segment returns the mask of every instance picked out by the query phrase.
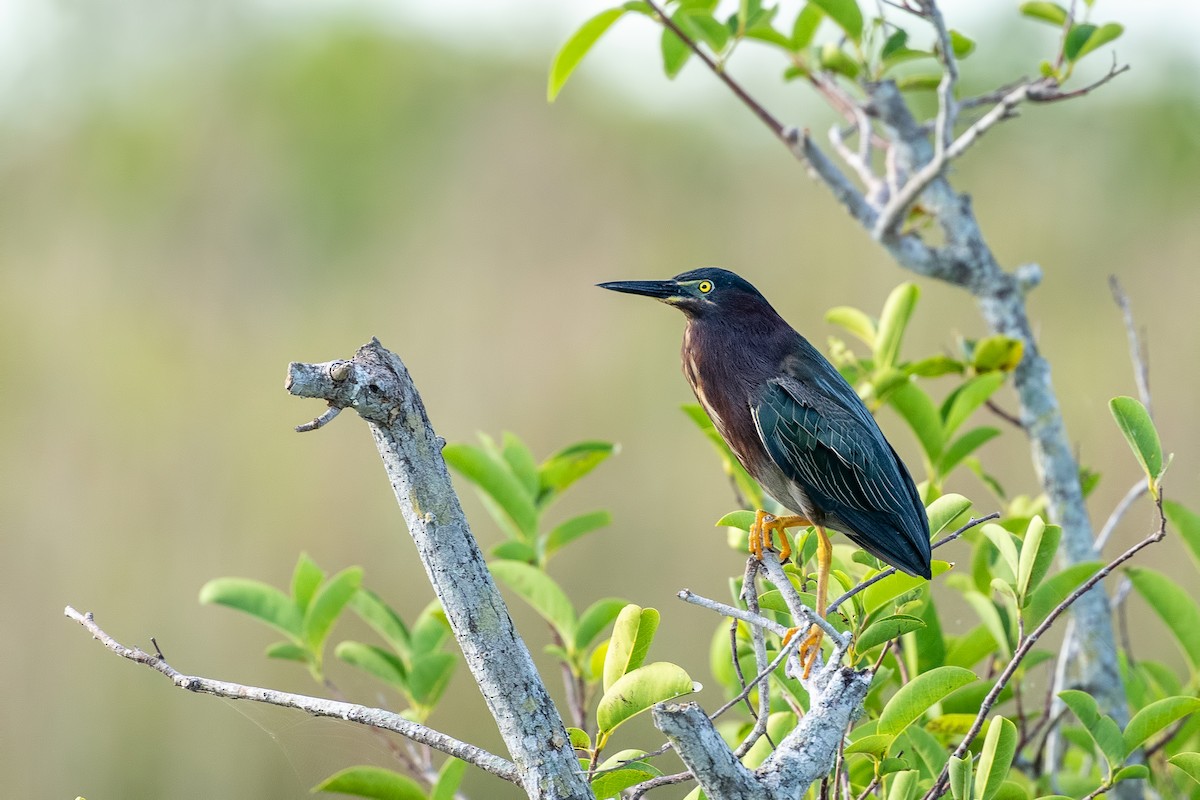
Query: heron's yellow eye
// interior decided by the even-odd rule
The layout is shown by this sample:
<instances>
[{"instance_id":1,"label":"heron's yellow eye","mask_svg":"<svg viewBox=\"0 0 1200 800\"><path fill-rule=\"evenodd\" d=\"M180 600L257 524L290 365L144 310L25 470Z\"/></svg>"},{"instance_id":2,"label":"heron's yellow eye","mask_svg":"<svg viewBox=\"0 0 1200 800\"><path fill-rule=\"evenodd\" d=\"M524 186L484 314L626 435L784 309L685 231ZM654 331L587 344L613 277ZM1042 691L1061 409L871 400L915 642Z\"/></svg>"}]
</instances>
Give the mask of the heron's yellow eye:
<instances>
[{"instance_id":1,"label":"heron's yellow eye","mask_svg":"<svg viewBox=\"0 0 1200 800\"><path fill-rule=\"evenodd\" d=\"M697 289L702 293L706 294L712 291L713 287L713 282L706 280L699 282Z\"/></svg>"}]
</instances>

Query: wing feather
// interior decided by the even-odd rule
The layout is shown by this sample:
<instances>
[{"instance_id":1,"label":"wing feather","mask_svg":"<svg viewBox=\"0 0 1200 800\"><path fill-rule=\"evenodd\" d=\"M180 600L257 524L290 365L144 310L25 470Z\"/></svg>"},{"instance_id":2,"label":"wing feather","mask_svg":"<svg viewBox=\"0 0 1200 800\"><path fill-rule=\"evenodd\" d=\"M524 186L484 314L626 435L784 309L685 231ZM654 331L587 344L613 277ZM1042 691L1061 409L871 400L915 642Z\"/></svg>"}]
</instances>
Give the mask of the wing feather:
<instances>
[{"instance_id":1,"label":"wing feather","mask_svg":"<svg viewBox=\"0 0 1200 800\"><path fill-rule=\"evenodd\" d=\"M796 481L815 505L831 519L831 524L878 557L913 574L929 573L929 534L925 510L910 476L871 416L848 384L828 384L812 389L789 377L770 381L751 411L760 437L770 457L789 479Z\"/></svg>"}]
</instances>

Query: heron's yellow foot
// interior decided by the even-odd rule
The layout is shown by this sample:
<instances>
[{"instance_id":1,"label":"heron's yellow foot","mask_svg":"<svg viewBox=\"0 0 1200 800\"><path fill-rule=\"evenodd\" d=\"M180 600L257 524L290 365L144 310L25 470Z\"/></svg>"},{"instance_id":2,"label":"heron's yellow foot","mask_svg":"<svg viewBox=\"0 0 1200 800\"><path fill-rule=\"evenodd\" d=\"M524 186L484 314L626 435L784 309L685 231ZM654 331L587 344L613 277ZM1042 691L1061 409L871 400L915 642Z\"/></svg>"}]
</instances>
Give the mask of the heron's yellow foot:
<instances>
[{"instance_id":1,"label":"heron's yellow foot","mask_svg":"<svg viewBox=\"0 0 1200 800\"><path fill-rule=\"evenodd\" d=\"M803 678L808 678L820 652L823 638L823 631L817 625L813 625L804 639L798 647L798 654L803 670Z\"/></svg>"},{"instance_id":2,"label":"heron's yellow foot","mask_svg":"<svg viewBox=\"0 0 1200 800\"><path fill-rule=\"evenodd\" d=\"M756 517L749 533L749 552L761 561L763 552L774 546L774 532L778 530L781 542L779 558L781 562L786 561L791 554L792 549L785 530L790 527L807 526L813 524L805 517L796 515L777 517L762 510L757 510Z\"/></svg>"},{"instance_id":3,"label":"heron's yellow foot","mask_svg":"<svg viewBox=\"0 0 1200 800\"><path fill-rule=\"evenodd\" d=\"M820 651L823 638L823 632L818 626L813 625L798 646L798 656L803 672L803 678L808 679ZM781 647L786 647L797 634L801 632L801 627L792 627L785 634L782 641Z\"/></svg>"}]
</instances>

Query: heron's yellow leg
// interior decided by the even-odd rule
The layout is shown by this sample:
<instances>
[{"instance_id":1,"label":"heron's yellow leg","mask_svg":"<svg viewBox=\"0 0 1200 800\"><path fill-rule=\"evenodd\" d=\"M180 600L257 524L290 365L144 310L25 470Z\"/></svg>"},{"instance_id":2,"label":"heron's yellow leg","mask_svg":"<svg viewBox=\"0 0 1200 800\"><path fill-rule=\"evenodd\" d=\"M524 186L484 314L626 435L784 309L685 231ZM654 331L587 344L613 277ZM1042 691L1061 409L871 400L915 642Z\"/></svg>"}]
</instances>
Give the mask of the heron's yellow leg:
<instances>
[{"instance_id":1,"label":"heron's yellow leg","mask_svg":"<svg viewBox=\"0 0 1200 800\"><path fill-rule=\"evenodd\" d=\"M826 616L828 580L831 567L832 555L831 543L823 527L816 526L818 535L817 558L817 578L816 613L821 617ZM819 654L824 632L814 624L798 648L800 661L803 666L803 677L808 678Z\"/></svg>"},{"instance_id":2,"label":"heron's yellow leg","mask_svg":"<svg viewBox=\"0 0 1200 800\"><path fill-rule=\"evenodd\" d=\"M759 509L749 532L749 552L761 561L764 550L771 548L774 544L774 531L779 532L781 542L780 561L786 561L792 552L791 546L786 533L786 528L812 525L813 523L804 516L794 515L778 517Z\"/></svg>"}]
</instances>

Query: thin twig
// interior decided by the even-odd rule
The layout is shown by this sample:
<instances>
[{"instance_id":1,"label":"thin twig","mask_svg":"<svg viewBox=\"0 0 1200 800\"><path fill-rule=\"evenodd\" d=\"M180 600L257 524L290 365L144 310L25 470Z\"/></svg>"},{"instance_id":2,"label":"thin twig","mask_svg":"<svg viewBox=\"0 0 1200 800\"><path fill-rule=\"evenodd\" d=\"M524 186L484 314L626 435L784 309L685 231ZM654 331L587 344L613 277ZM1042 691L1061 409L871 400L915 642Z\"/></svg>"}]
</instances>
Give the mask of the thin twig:
<instances>
[{"instance_id":1,"label":"thin twig","mask_svg":"<svg viewBox=\"0 0 1200 800\"><path fill-rule=\"evenodd\" d=\"M1153 416L1149 378L1149 361L1148 352L1136 326L1129 298L1115 275L1110 275L1109 284L1114 300L1121 312L1123 317L1134 375L1140 401L1152 418Z\"/></svg>"},{"instance_id":2,"label":"thin twig","mask_svg":"<svg viewBox=\"0 0 1200 800\"><path fill-rule=\"evenodd\" d=\"M954 94L958 79L958 68L948 27L935 0L920 0L925 8L927 17L934 27L938 39L940 54L944 67L943 74L937 89L938 101L938 109L935 127L935 159L939 159L946 149L950 146L957 117L958 109Z\"/></svg>"},{"instance_id":3,"label":"thin twig","mask_svg":"<svg viewBox=\"0 0 1200 800\"><path fill-rule=\"evenodd\" d=\"M770 709L769 689L770 681L764 681L759 688L758 711L753 714L755 720L752 729L735 752L740 759L766 732ZM756 557L752 556L747 559L742 588L742 596L750 613L761 614L758 598L756 582L761 563ZM755 625L751 630L756 672L761 676L768 668L764 629ZM749 688L745 687L747 704ZM736 661L736 649L733 655Z\"/></svg>"},{"instance_id":4,"label":"thin twig","mask_svg":"<svg viewBox=\"0 0 1200 800\"><path fill-rule=\"evenodd\" d=\"M1149 491L1149 483L1144 479L1140 479L1130 488L1109 516L1096 539L1095 548L1097 552L1102 552L1109 538L1134 502Z\"/></svg>"},{"instance_id":5,"label":"thin twig","mask_svg":"<svg viewBox=\"0 0 1200 800\"><path fill-rule=\"evenodd\" d=\"M735 619L730 619L730 641L731 657L732 663L738 683L742 690L747 689L747 683L740 662L738 654L738 645L737 636L739 624L739 620ZM757 718L757 713L747 698L746 703L747 709L752 718ZM752 630L759 630L757 627Z\"/></svg>"},{"instance_id":6,"label":"thin twig","mask_svg":"<svg viewBox=\"0 0 1200 800\"><path fill-rule=\"evenodd\" d=\"M1062 91L1057 81L1051 78L1039 80L1030 85L1028 100L1035 103L1048 103L1068 100L1083 96L1102 86L1131 68L1128 64L1118 66L1117 56L1114 52L1113 62L1109 70L1105 75L1089 84L1071 91Z\"/></svg>"},{"instance_id":7,"label":"thin twig","mask_svg":"<svg viewBox=\"0 0 1200 800\"><path fill-rule=\"evenodd\" d=\"M639 800L648 792L654 789L682 783L696 778L690 770L683 772L655 777L629 788L629 800Z\"/></svg>"},{"instance_id":8,"label":"thin twig","mask_svg":"<svg viewBox=\"0 0 1200 800\"><path fill-rule=\"evenodd\" d=\"M1021 420L1016 416L1005 410L996 403L990 398L985 401L985 406L994 414L1003 420L1016 427L1022 429L1025 427Z\"/></svg>"},{"instance_id":9,"label":"thin twig","mask_svg":"<svg viewBox=\"0 0 1200 800\"><path fill-rule=\"evenodd\" d=\"M1051 610L1047 616L1019 646L985 698L971 727L953 754L957 757L962 758L981 729L987 717L1007 683L1041 636L1050 628L1060 615L1098 583L1108 576L1112 571L1146 547L1166 537L1166 519L1163 513L1161 495L1157 503L1159 515L1159 525L1153 532L1100 569ZM947 788L949 764L943 769L938 779L926 794L923 800L934 800L944 794Z\"/></svg>"},{"instance_id":10,"label":"thin twig","mask_svg":"<svg viewBox=\"0 0 1200 800\"><path fill-rule=\"evenodd\" d=\"M729 76L726 70L709 56L707 52L678 26L654 0L645 0L664 26L677 36L764 124L768 126L776 136L782 139L784 127L767 109L760 104Z\"/></svg>"},{"instance_id":11,"label":"thin twig","mask_svg":"<svg viewBox=\"0 0 1200 800\"><path fill-rule=\"evenodd\" d=\"M1184 717L1176 722L1163 736L1144 749L1144 755L1147 760L1161 750L1190 722L1190 718Z\"/></svg>"},{"instance_id":12,"label":"thin twig","mask_svg":"<svg viewBox=\"0 0 1200 800\"><path fill-rule=\"evenodd\" d=\"M303 711L311 715L335 718L392 731L439 751L463 760L499 778L521 785L520 775L513 763L475 746L411 721L393 712L359 705L181 674L162 659L135 647L131 648L119 643L97 625L91 612L81 613L67 605L64 614L82 626L107 648L122 657L147 666L166 676L177 686L192 692L207 694L234 700L249 700Z\"/></svg>"},{"instance_id":13,"label":"thin twig","mask_svg":"<svg viewBox=\"0 0 1200 800\"><path fill-rule=\"evenodd\" d=\"M827 608L827 614L832 614L840 604L881 580L897 572L897 568L889 567L855 586L831 602ZM964 525L952 533L931 544L931 549L936 549L957 539L970 529L990 520L998 519L1000 516L999 512L993 512L981 518L972 518Z\"/></svg>"},{"instance_id":14,"label":"thin twig","mask_svg":"<svg viewBox=\"0 0 1200 800\"><path fill-rule=\"evenodd\" d=\"M880 779L879 775L877 773L864 790L854 800L865 800L875 789L879 785Z\"/></svg>"},{"instance_id":15,"label":"thin twig","mask_svg":"<svg viewBox=\"0 0 1200 800\"><path fill-rule=\"evenodd\" d=\"M339 415L343 408L335 406L331 406L323 413L309 422L295 426L294 430L297 432L308 432L316 430L327 424Z\"/></svg>"},{"instance_id":16,"label":"thin twig","mask_svg":"<svg viewBox=\"0 0 1200 800\"><path fill-rule=\"evenodd\" d=\"M751 612L698 595L685 588L677 593L677 597L686 602L715 612L723 616L732 617L746 622L753 626L763 627L778 635L783 636L788 633L789 627L758 614L752 614Z\"/></svg>"}]
</instances>

